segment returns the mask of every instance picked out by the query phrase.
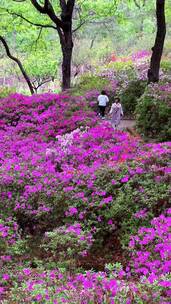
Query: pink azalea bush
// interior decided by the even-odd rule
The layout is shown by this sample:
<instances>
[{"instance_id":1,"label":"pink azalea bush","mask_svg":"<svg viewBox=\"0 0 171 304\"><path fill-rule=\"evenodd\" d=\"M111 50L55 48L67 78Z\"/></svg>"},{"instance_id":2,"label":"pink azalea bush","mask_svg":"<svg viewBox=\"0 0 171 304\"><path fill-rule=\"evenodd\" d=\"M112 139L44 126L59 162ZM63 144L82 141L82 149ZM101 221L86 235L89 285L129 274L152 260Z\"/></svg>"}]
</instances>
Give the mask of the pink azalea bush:
<instances>
[{"instance_id":1,"label":"pink azalea bush","mask_svg":"<svg viewBox=\"0 0 171 304\"><path fill-rule=\"evenodd\" d=\"M30 97L15 94L0 101L0 186L1 190L0 205L2 212L0 223L0 300L6 303L58 303L112 303L161 303L169 303L170 291L170 246L170 189L170 173L169 162L171 143L153 144L144 144L139 137L132 136L128 133L119 131L115 133L108 122L100 122L88 102L82 97L71 98L67 96L47 94ZM77 262L80 256L86 258L94 249L96 254L97 241L103 246L106 236L116 234L130 252L131 260L126 267L114 267L108 271L86 271L77 268ZM132 234L129 246L127 239Z\"/></svg>"},{"instance_id":2,"label":"pink azalea bush","mask_svg":"<svg viewBox=\"0 0 171 304\"><path fill-rule=\"evenodd\" d=\"M139 248L140 250L136 250L133 254L133 259L135 272L142 275L148 276L148 280L153 282L156 279L161 278L165 274L170 273L171 267L171 253L170 249L171 245L170 231L171 223L171 219L170 215L171 211L170 209L166 211L166 216L161 214L158 218L154 218L151 222L152 227L149 228L141 227L138 232L138 236L131 236L130 244L129 245L132 250Z\"/></svg>"},{"instance_id":3,"label":"pink azalea bush","mask_svg":"<svg viewBox=\"0 0 171 304\"><path fill-rule=\"evenodd\" d=\"M170 248L170 228L171 224L170 217L170 208L165 215L162 215L152 221L152 227L147 228L143 227L140 229L137 236L132 236L130 242L130 250L133 250L132 254L132 260L131 265L124 270L121 267L118 271L114 270L109 273L101 272L95 273L90 271L83 274L70 275L55 269L48 271L36 272L29 268L22 268L12 275L16 282L9 299L14 299L19 301L23 300L24 303L29 303L33 301L40 304L44 301L51 303L72 303L72 301L76 303L107 303L105 304L114 303L139 303L143 302L150 303L169 303L170 295L170 269L171 265ZM8 274L4 274L1 279L5 283L12 279ZM1 287L1 294L5 295L7 291L7 287ZM135 272L136 276L136 281L133 273ZM19 287L21 294L18 294ZM140 250L136 246L140 246Z\"/></svg>"}]
</instances>

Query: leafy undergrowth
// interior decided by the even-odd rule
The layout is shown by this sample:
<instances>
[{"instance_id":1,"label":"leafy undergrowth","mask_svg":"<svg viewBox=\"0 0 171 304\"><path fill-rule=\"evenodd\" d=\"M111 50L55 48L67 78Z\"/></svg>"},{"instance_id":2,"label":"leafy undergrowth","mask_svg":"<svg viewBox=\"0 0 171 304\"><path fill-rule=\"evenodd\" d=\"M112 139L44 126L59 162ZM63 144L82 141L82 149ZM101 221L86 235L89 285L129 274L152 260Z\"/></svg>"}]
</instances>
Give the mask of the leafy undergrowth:
<instances>
[{"instance_id":1,"label":"leafy undergrowth","mask_svg":"<svg viewBox=\"0 0 171 304\"><path fill-rule=\"evenodd\" d=\"M91 107L80 97L71 98L66 96L48 94L30 97L15 94L0 101L0 164L1 168L0 183L1 190L0 205L1 209L0 226L0 253L1 275L0 291L1 303L76 303L81 304L100 303L170 303L171 237L170 165L171 143L153 144L144 144L139 137L132 136L128 133L119 131L115 133L108 122L99 122Z\"/></svg>"},{"instance_id":2,"label":"leafy undergrowth","mask_svg":"<svg viewBox=\"0 0 171 304\"><path fill-rule=\"evenodd\" d=\"M136 108L137 120L137 128L144 138L153 139L160 141L167 141L171 139L171 102L170 104L171 96L171 85L170 81L162 84L155 84L148 86L144 93L139 100Z\"/></svg>"}]
</instances>

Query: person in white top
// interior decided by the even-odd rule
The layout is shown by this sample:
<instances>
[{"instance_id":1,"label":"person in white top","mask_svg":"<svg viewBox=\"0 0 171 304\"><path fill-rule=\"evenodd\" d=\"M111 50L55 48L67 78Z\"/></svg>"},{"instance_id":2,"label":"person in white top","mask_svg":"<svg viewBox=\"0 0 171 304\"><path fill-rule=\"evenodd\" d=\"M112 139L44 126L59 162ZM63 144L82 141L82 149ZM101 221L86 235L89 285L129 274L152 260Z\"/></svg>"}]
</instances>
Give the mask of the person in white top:
<instances>
[{"instance_id":1,"label":"person in white top","mask_svg":"<svg viewBox=\"0 0 171 304\"><path fill-rule=\"evenodd\" d=\"M103 120L105 115L105 110L107 105L109 101L108 95L107 97L105 90L104 92L104 89L98 97L98 101L99 113Z\"/></svg>"},{"instance_id":2,"label":"person in white top","mask_svg":"<svg viewBox=\"0 0 171 304\"><path fill-rule=\"evenodd\" d=\"M112 116L111 119L112 128L113 126L114 130L117 129L118 126L121 120L121 116L123 116L123 111L122 106L120 102L120 99L118 98L116 98L114 103L112 104L109 114L113 115Z\"/></svg>"}]
</instances>

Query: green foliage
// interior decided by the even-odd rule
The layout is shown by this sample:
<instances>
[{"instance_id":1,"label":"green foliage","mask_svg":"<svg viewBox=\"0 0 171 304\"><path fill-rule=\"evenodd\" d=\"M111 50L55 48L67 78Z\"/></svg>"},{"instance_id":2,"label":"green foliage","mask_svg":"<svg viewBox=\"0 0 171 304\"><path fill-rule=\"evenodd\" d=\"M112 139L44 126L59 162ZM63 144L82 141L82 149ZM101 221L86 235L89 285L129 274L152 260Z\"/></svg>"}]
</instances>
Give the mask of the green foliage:
<instances>
[{"instance_id":1,"label":"green foliage","mask_svg":"<svg viewBox=\"0 0 171 304\"><path fill-rule=\"evenodd\" d=\"M28 252L28 246L27 239L20 239L22 238L18 239L11 247L10 245L10 254L14 256L23 256L24 254Z\"/></svg>"},{"instance_id":2,"label":"green foliage","mask_svg":"<svg viewBox=\"0 0 171 304\"><path fill-rule=\"evenodd\" d=\"M9 87L0 87L0 99L3 98L4 98L11 94L15 92L15 88Z\"/></svg>"},{"instance_id":3,"label":"green foliage","mask_svg":"<svg viewBox=\"0 0 171 304\"><path fill-rule=\"evenodd\" d=\"M86 93L84 92L90 91L94 89L98 90L99 92L109 86L109 82L108 79L103 78L99 76L89 74L85 74L81 76L79 85L78 85L72 89L72 93L75 95L82 95Z\"/></svg>"},{"instance_id":4,"label":"green foliage","mask_svg":"<svg viewBox=\"0 0 171 304\"><path fill-rule=\"evenodd\" d=\"M164 60L162 60L161 65L162 70L166 73L171 73L171 61L166 59Z\"/></svg>"},{"instance_id":5,"label":"green foliage","mask_svg":"<svg viewBox=\"0 0 171 304\"><path fill-rule=\"evenodd\" d=\"M1 15L0 28L0 34L4 36L9 46L11 53L18 58L19 58L31 80L54 76L57 76L58 69L59 63L61 59L60 44L55 34L55 30L50 29L46 28L41 28L33 25L29 23L25 20L20 17L21 15L32 23L39 24L51 24L47 17L37 12L29 1L25 1L21 4L17 3L13 1L8 1L4 0L1 4L0 11ZM20 76L21 72L15 69L10 69L13 71L7 71L7 67L13 65L13 61L9 60L9 64L2 67L8 77L16 75ZM2 49L1 53L5 55L4 47L0 44L0 48ZM20 87L16 89L20 92Z\"/></svg>"},{"instance_id":6,"label":"green foliage","mask_svg":"<svg viewBox=\"0 0 171 304\"><path fill-rule=\"evenodd\" d=\"M105 269L110 275L111 276L116 276L116 278L118 274L122 269L123 271L123 267L121 263L119 262L115 262L117 263L112 264L114 263L110 263L105 265Z\"/></svg>"},{"instance_id":7,"label":"green foliage","mask_svg":"<svg viewBox=\"0 0 171 304\"><path fill-rule=\"evenodd\" d=\"M133 115L135 111L136 105L137 107L138 100L140 97L144 92L146 84L144 81L136 80L138 81L131 81L128 85L124 91L122 91L120 95L122 104L123 106L124 112L129 115Z\"/></svg>"},{"instance_id":8,"label":"green foliage","mask_svg":"<svg viewBox=\"0 0 171 304\"><path fill-rule=\"evenodd\" d=\"M134 69L133 62L130 60L126 61L122 61L110 62L107 66L108 68L112 68L117 71L126 71Z\"/></svg>"},{"instance_id":9,"label":"green foliage","mask_svg":"<svg viewBox=\"0 0 171 304\"><path fill-rule=\"evenodd\" d=\"M140 9L136 7L134 1L124 2L119 0L115 1L101 0L93 1L87 0L85 1L77 0L73 21L73 29L79 28L80 22L80 17L83 24L78 31L74 32L74 39L73 62L76 66L81 65L90 67L99 66L108 58L113 51L120 57L123 53L128 54L138 48L144 47L144 41L147 48L151 47L151 38L155 27L153 14L154 8L154 3L147 3L143 6L140 2ZM28 0L21 3L10 0L2 0L0 10L1 15L0 28L0 34L5 37L13 54L17 54L17 57L21 59L28 74L33 78L37 77L54 76L59 77L58 71L61 67L61 54L60 43L55 29L47 28L42 29L38 26L31 25L33 23L47 25L51 25L54 23L44 14L40 14ZM114 69L119 72L129 70L130 75L129 79L134 78L132 66L132 62L122 63L114 63ZM61 11L59 1L51 1L55 11L60 17ZM31 22L30 24L19 16L22 16ZM16 74L14 70L11 73ZM169 6L166 10L169 11Z\"/></svg>"},{"instance_id":10,"label":"green foliage","mask_svg":"<svg viewBox=\"0 0 171 304\"><path fill-rule=\"evenodd\" d=\"M26 69L28 72L31 78L48 77L56 76L56 66L59 60L59 58L55 58L54 54L52 53L47 53L46 56L46 60L44 51L38 51L33 54L32 52L29 56L28 54L27 58L24 61Z\"/></svg>"},{"instance_id":11,"label":"green foliage","mask_svg":"<svg viewBox=\"0 0 171 304\"><path fill-rule=\"evenodd\" d=\"M42 242L41 248L48 254L48 262L52 261L56 262L58 266L60 266L58 265L71 268L71 267L75 267L75 263L76 259L86 251L89 247L88 241L87 240L87 236L91 234L89 232L86 236L86 232L81 230L79 224L74 224L76 225L71 226L71 229L67 229L67 226L64 226L45 233L45 236ZM76 231L73 230L75 229ZM50 260L49 258L50 255Z\"/></svg>"},{"instance_id":12,"label":"green foliage","mask_svg":"<svg viewBox=\"0 0 171 304\"><path fill-rule=\"evenodd\" d=\"M97 70L100 64L101 67L101 63L99 64L100 61L104 63L109 56L110 56L113 51L113 44L109 37L104 34L104 38L102 40L98 38L99 34L99 28L96 27L93 29L87 26L83 34L79 33L77 33L77 40L75 40L73 52L73 65L78 66L89 67L95 67ZM101 27L100 30L102 31Z\"/></svg>"},{"instance_id":13,"label":"green foliage","mask_svg":"<svg viewBox=\"0 0 171 304\"><path fill-rule=\"evenodd\" d=\"M8 219L8 223L1 218L0 221L1 230L0 233L0 254L7 255L12 255L16 257L23 255L27 250L27 239L22 239L20 235L17 223L16 223L12 217L9 217Z\"/></svg>"},{"instance_id":14,"label":"green foliage","mask_svg":"<svg viewBox=\"0 0 171 304\"><path fill-rule=\"evenodd\" d=\"M145 137L151 138L163 141L171 140L171 110L170 103L171 93L167 93L160 91L158 87L151 88L149 87L145 93L140 99L138 103L136 108L137 122L137 127L139 132Z\"/></svg>"}]
</instances>

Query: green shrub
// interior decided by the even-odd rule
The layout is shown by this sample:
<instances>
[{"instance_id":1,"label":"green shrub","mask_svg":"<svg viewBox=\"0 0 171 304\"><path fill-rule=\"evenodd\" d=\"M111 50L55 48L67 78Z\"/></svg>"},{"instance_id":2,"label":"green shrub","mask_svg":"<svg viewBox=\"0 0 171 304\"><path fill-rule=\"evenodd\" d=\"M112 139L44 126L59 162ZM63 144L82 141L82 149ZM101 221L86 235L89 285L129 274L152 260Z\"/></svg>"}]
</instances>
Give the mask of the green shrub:
<instances>
[{"instance_id":1,"label":"green shrub","mask_svg":"<svg viewBox=\"0 0 171 304\"><path fill-rule=\"evenodd\" d=\"M121 71L125 70L127 71L131 69L133 70L134 68L133 63L130 59L129 61L120 61L110 62L107 66L108 68L112 68L116 71Z\"/></svg>"},{"instance_id":2,"label":"green shrub","mask_svg":"<svg viewBox=\"0 0 171 304\"><path fill-rule=\"evenodd\" d=\"M91 235L89 231L83 231L81 226L78 222L70 226L62 226L51 231L45 233L45 237L42 239L42 243L41 248L47 253L47 257L48 261L53 261L60 265L62 264L70 268L74 266L75 268L75 262L78 257L85 254L89 248L92 242Z\"/></svg>"},{"instance_id":3,"label":"green shrub","mask_svg":"<svg viewBox=\"0 0 171 304\"><path fill-rule=\"evenodd\" d=\"M161 65L162 70L166 73L170 73L169 72L171 73L171 64L170 60L162 60Z\"/></svg>"},{"instance_id":4,"label":"green shrub","mask_svg":"<svg viewBox=\"0 0 171 304\"><path fill-rule=\"evenodd\" d=\"M136 105L137 107L138 100L140 97L144 92L146 83L143 81L138 80L136 81L131 81L124 91L121 94L121 101L123 106L124 112L127 115L133 115L135 111Z\"/></svg>"},{"instance_id":5,"label":"green shrub","mask_svg":"<svg viewBox=\"0 0 171 304\"><path fill-rule=\"evenodd\" d=\"M109 86L109 80L106 79L99 76L89 74L85 74L81 76L80 81L78 85L72 89L72 94L77 95L84 95L86 91L87 92L90 91L94 89L97 89L99 92Z\"/></svg>"},{"instance_id":6,"label":"green shrub","mask_svg":"<svg viewBox=\"0 0 171 304\"><path fill-rule=\"evenodd\" d=\"M171 105L170 107L171 94L160 90L160 87L156 86L154 87L149 87L145 93L140 99L138 104L136 108L137 122L137 127L139 132L146 138L153 138L157 140L164 141L171 140Z\"/></svg>"},{"instance_id":7,"label":"green shrub","mask_svg":"<svg viewBox=\"0 0 171 304\"><path fill-rule=\"evenodd\" d=\"M15 92L15 89L14 88L4 87L0 87L0 99L3 98L4 98L11 94Z\"/></svg>"}]
</instances>

